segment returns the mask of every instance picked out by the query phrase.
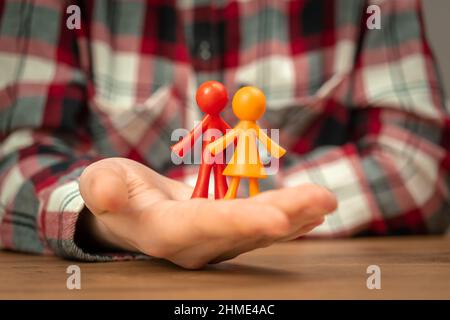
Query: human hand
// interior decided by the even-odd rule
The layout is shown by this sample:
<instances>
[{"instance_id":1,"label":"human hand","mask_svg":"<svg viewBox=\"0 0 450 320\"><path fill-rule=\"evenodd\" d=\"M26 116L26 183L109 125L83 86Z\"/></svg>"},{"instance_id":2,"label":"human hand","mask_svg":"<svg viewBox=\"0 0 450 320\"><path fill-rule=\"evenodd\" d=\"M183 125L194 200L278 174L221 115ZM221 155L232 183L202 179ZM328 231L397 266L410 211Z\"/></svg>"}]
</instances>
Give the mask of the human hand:
<instances>
[{"instance_id":1,"label":"human hand","mask_svg":"<svg viewBox=\"0 0 450 320\"><path fill-rule=\"evenodd\" d=\"M109 158L94 163L85 169L80 179L80 191L87 207L93 215L90 223L91 237L95 238L102 246L118 249L139 252L155 257L166 259L184 268L197 269L209 263L214 263L230 259L242 253L258 248L268 246L276 242L294 239L310 231L323 222L325 215L335 210L337 204L334 195L322 187L310 185L267 191L247 199L222 200L190 199L192 188L182 183L163 176L143 165L125 158Z\"/></svg>"}]
</instances>

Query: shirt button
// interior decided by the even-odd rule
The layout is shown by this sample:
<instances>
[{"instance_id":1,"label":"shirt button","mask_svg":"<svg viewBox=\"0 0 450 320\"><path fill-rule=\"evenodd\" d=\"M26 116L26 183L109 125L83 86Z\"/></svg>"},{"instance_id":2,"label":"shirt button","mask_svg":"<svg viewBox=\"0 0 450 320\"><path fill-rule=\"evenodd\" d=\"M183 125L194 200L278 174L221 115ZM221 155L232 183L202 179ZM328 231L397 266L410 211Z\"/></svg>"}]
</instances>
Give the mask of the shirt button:
<instances>
[{"instance_id":1,"label":"shirt button","mask_svg":"<svg viewBox=\"0 0 450 320\"><path fill-rule=\"evenodd\" d=\"M206 60L205 61L210 59L212 55L211 52L211 46L209 42L204 40L200 42L199 49L199 55L202 60Z\"/></svg>"}]
</instances>

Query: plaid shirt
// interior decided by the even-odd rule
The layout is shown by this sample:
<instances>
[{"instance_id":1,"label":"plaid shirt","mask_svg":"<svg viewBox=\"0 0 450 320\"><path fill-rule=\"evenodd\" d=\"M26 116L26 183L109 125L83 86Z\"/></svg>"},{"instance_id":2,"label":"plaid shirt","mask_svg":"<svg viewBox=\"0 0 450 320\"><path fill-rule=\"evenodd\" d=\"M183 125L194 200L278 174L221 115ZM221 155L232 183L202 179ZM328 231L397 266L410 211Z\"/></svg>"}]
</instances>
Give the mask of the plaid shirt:
<instances>
[{"instance_id":1,"label":"plaid shirt","mask_svg":"<svg viewBox=\"0 0 450 320\"><path fill-rule=\"evenodd\" d=\"M38 1L0 1L0 247L28 252L51 253L66 257L88 260L122 259L130 256L89 254L74 243L75 224L84 204L78 189L78 178L85 167L100 158L116 156L127 157L143 163L163 174L192 183L198 167L175 166L170 159L171 132L178 128L191 128L201 115L193 100L196 87L209 78L223 82L231 95L243 84L259 86L267 95L267 109L262 128L281 128L280 143L289 150L277 175L262 181L264 188L293 186L308 182L320 184L336 193L340 207L310 236L343 236L371 234L443 233L449 225L450 120L430 50L425 38L419 2L414 0L376 1L381 10L381 30L366 27L368 2L360 0L221 1L77 1L81 11L81 29L69 29L66 25L70 1L42 0ZM228 107L223 116L230 124L237 123Z\"/></svg>"}]
</instances>

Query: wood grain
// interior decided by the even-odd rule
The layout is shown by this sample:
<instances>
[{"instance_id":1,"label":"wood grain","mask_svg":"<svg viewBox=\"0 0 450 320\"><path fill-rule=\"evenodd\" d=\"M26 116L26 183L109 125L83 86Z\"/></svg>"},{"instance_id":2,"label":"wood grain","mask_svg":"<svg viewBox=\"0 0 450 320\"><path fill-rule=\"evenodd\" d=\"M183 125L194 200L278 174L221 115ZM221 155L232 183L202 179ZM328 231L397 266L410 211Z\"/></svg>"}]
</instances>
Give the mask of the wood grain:
<instances>
[{"instance_id":1,"label":"wood grain","mask_svg":"<svg viewBox=\"0 0 450 320\"><path fill-rule=\"evenodd\" d=\"M210 266L198 271L187 271L160 260L104 263L83 263L63 260L59 258L27 255L0 251L0 299L104 299L108 298L121 299L328 299L390 299L394 298L411 299L450 299L450 239L443 237L393 237L389 238L365 238L346 240L304 240L276 245L246 254L228 262ZM66 267L75 263L81 267L81 290L67 290L66 285ZM367 267L373 264L380 266L382 277L380 290L370 290L366 288Z\"/></svg>"}]
</instances>

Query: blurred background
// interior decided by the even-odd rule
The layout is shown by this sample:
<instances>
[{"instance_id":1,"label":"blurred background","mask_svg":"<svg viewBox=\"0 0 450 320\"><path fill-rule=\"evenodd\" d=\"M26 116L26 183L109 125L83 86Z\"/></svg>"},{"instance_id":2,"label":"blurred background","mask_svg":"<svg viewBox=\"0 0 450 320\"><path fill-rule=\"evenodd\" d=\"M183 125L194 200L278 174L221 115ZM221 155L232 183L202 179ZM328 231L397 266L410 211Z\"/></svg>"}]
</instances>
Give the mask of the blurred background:
<instances>
[{"instance_id":1,"label":"blurred background","mask_svg":"<svg viewBox=\"0 0 450 320\"><path fill-rule=\"evenodd\" d=\"M450 108L450 37L449 33L450 27L450 0L422 0L425 18L427 33L430 44L432 46L436 59L438 60L440 73L443 79L447 98L447 104Z\"/></svg>"}]
</instances>

